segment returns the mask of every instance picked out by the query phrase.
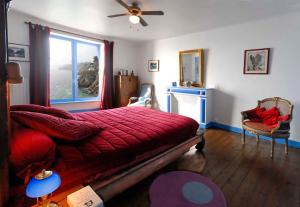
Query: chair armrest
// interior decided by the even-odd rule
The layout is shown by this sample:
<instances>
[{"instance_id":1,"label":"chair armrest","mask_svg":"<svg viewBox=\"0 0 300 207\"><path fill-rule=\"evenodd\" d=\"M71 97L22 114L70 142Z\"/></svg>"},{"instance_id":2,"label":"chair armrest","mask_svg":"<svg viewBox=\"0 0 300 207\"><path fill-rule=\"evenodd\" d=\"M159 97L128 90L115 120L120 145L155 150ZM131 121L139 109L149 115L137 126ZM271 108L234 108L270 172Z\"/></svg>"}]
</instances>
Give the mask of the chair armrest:
<instances>
[{"instance_id":1,"label":"chair armrest","mask_svg":"<svg viewBox=\"0 0 300 207\"><path fill-rule=\"evenodd\" d=\"M148 98L144 100L145 102L145 104L149 104L151 102L151 98Z\"/></svg>"},{"instance_id":2,"label":"chair armrest","mask_svg":"<svg viewBox=\"0 0 300 207\"><path fill-rule=\"evenodd\" d=\"M147 108L149 104L150 106L148 107L152 107L151 104L152 99L151 98L147 98L145 101L145 105Z\"/></svg>"}]
</instances>

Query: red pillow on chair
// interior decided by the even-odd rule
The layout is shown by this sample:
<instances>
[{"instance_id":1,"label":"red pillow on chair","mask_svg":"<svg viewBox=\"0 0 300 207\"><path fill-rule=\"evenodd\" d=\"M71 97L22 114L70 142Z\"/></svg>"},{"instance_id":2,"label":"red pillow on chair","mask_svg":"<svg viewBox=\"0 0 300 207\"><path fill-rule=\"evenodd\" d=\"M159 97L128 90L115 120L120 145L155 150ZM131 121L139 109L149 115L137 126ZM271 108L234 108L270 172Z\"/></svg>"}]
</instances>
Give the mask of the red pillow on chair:
<instances>
[{"instance_id":1,"label":"red pillow on chair","mask_svg":"<svg viewBox=\"0 0 300 207\"><path fill-rule=\"evenodd\" d=\"M41 105L28 104L30 105L14 105L10 107L10 110L13 111L21 111L36 112L40 113L47 114L58 117L66 119L75 119L71 114L66 111L59 109L51 107L39 106Z\"/></svg>"},{"instance_id":2,"label":"red pillow on chair","mask_svg":"<svg viewBox=\"0 0 300 207\"><path fill-rule=\"evenodd\" d=\"M272 126L277 124L278 122L278 117L274 116L275 117L271 117L269 118L264 120L263 122L265 125Z\"/></svg>"},{"instance_id":3,"label":"red pillow on chair","mask_svg":"<svg viewBox=\"0 0 300 207\"><path fill-rule=\"evenodd\" d=\"M11 115L14 120L21 124L31 128L42 132L50 136L62 139L68 141L77 141L93 135L99 132L101 128L89 122L61 118L45 114L38 113L32 112L16 111L12 111Z\"/></svg>"},{"instance_id":4,"label":"red pillow on chair","mask_svg":"<svg viewBox=\"0 0 300 207\"><path fill-rule=\"evenodd\" d=\"M27 128L23 128L17 127L12 135L10 146L10 155L9 159L12 167L18 177L25 178L27 174L28 176L34 175L41 171L41 169L46 169L50 167L55 159L55 153L56 145L49 136L38 131Z\"/></svg>"},{"instance_id":5,"label":"red pillow on chair","mask_svg":"<svg viewBox=\"0 0 300 207\"><path fill-rule=\"evenodd\" d=\"M261 117L259 116L263 115L261 114L267 110L263 107L259 107L255 109L257 110L255 112L257 117Z\"/></svg>"},{"instance_id":6,"label":"red pillow on chair","mask_svg":"<svg viewBox=\"0 0 300 207\"><path fill-rule=\"evenodd\" d=\"M285 114L287 115L281 116L278 117L278 121L287 121L289 118L289 114Z\"/></svg>"},{"instance_id":7,"label":"red pillow on chair","mask_svg":"<svg viewBox=\"0 0 300 207\"><path fill-rule=\"evenodd\" d=\"M249 119L252 119L250 120L254 119L258 122L259 122L260 116L265 110L266 112L266 109L262 107L258 107L248 112Z\"/></svg>"},{"instance_id":8,"label":"red pillow on chair","mask_svg":"<svg viewBox=\"0 0 300 207\"><path fill-rule=\"evenodd\" d=\"M260 118L261 118L264 124L269 125L273 125L277 123L278 123L278 118L280 115L279 110L275 107L273 107L265 111L260 114Z\"/></svg>"}]
</instances>

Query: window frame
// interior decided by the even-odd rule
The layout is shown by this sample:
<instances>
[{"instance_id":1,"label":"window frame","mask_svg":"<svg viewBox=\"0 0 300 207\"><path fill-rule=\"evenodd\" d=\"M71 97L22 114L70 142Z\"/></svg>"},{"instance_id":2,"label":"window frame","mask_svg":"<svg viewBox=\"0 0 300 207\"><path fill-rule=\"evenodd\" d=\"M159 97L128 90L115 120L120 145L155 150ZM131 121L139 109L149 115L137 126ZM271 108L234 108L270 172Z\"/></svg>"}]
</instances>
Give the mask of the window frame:
<instances>
[{"instance_id":1,"label":"window frame","mask_svg":"<svg viewBox=\"0 0 300 207\"><path fill-rule=\"evenodd\" d=\"M67 41L71 43L71 49L72 55L71 59L72 67L72 98L56 99L51 99L51 96L50 99L50 104L55 104L74 103L87 102L96 101L100 101L101 89L102 84L100 80L100 74L102 74L102 70L101 63L102 60L101 55L101 50L104 44L100 42L98 43L87 40L80 39L75 37L73 38L68 36L50 33L50 38L55 38L56 39ZM98 95L97 97L83 98L79 98L77 93L78 91L78 83L77 78L78 76L77 58L77 47L78 43L83 44L96 46L98 51L99 77L99 88ZM50 69L50 74L51 72L51 67ZM51 76L48 77L51 78Z\"/></svg>"}]
</instances>

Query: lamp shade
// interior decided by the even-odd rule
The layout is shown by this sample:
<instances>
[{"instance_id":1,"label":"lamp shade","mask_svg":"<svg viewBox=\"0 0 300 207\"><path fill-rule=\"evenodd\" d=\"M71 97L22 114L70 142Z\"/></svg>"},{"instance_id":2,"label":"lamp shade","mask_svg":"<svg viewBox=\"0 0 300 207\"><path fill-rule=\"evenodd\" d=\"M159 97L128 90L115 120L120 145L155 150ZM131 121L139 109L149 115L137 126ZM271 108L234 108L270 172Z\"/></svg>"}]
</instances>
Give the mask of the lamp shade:
<instances>
[{"instance_id":1,"label":"lamp shade","mask_svg":"<svg viewBox=\"0 0 300 207\"><path fill-rule=\"evenodd\" d=\"M28 184L26 188L26 195L31 198L36 198L44 196L49 194L53 192L60 186L61 182L60 176L57 173L53 172L52 172L50 176L47 177L42 179L38 179L37 177L32 178Z\"/></svg>"},{"instance_id":2,"label":"lamp shade","mask_svg":"<svg viewBox=\"0 0 300 207\"><path fill-rule=\"evenodd\" d=\"M7 79L10 84L19 84L23 82L23 78L21 74L21 67L18 63L14 62L11 62L6 64L7 75Z\"/></svg>"}]
</instances>

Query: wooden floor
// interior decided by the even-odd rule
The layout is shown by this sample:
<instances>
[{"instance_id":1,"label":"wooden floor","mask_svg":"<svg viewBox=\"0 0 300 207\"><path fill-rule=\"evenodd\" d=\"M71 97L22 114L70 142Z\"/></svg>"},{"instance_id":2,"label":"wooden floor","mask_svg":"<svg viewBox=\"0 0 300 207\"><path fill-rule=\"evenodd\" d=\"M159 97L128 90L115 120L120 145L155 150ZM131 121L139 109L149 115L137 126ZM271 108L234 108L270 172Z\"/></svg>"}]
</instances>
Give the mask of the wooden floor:
<instances>
[{"instance_id":1,"label":"wooden floor","mask_svg":"<svg viewBox=\"0 0 300 207\"><path fill-rule=\"evenodd\" d=\"M246 139L246 145L242 146L239 134L224 131L215 129L210 129L205 133L206 141L206 146L203 155L193 150L176 162L142 182L116 197L105 205L107 207L149 207L148 190L155 177L162 173L173 170L180 169L190 170L198 172L214 181L220 187L224 193L229 207L286 207L300 207L300 150L290 148L288 157L285 157L284 150L284 145L275 145L274 159L270 159L270 142L261 140L258 146L254 138L250 138Z\"/></svg>"}]
</instances>

